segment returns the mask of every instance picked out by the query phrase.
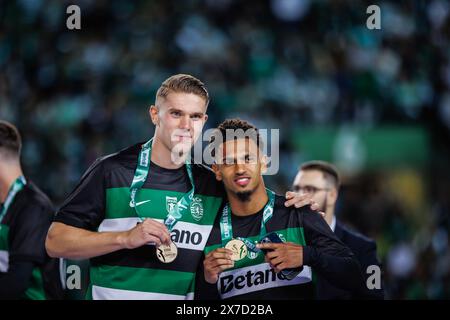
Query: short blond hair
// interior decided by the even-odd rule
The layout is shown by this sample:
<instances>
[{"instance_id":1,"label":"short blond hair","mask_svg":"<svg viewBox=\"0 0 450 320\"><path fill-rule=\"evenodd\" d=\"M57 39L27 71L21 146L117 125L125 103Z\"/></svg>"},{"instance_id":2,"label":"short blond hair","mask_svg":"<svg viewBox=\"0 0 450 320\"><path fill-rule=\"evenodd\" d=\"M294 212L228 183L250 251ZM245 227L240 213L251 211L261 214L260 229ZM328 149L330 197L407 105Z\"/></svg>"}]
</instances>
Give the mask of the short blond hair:
<instances>
[{"instance_id":1,"label":"short blond hair","mask_svg":"<svg viewBox=\"0 0 450 320\"><path fill-rule=\"evenodd\" d=\"M158 90L156 94L156 99L159 97L165 98L170 92L185 93L191 93L199 96L203 98L208 106L210 100L208 91L204 83L198 79L191 75L185 74L177 74L170 77L163 82Z\"/></svg>"}]
</instances>

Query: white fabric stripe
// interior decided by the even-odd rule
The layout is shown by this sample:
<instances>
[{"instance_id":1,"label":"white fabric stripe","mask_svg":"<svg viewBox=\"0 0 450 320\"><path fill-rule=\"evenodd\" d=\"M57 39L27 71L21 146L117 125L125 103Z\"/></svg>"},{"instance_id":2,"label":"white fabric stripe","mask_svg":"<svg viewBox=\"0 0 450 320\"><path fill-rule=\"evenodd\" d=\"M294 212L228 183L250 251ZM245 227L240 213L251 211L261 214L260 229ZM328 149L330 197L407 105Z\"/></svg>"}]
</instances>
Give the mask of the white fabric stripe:
<instances>
[{"instance_id":1,"label":"white fabric stripe","mask_svg":"<svg viewBox=\"0 0 450 320\"><path fill-rule=\"evenodd\" d=\"M194 296L194 293L189 293L185 296L168 294L156 293L145 292L128 290L116 289L103 287L92 285L92 296L94 300L193 300Z\"/></svg>"},{"instance_id":2,"label":"white fabric stripe","mask_svg":"<svg viewBox=\"0 0 450 320\"><path fill-rule=\"evenodd\" d=\"M199 225L197 224L180 221L178 221L171 233L171 236L178 248L182 248L187 249L203 251L210 233L212 229L212 225ZM136 226L136 224L141 220L135 216L130 218L104 219L97 230L100 232L114 232L127 231ZM163 220L159 219L153 219L159 222L163 223Z\"/></svg>"},{"instance_id":3,"label":"white fabric stripe","mask_svg":"<svg viewBox=\"0 0 450 320\"><path fill-rule=\"evenodd\" d=\"M303 270L293 280L280 279L278 275L274 275L274 271L267 262L260 264L223 272L221 274L217 286L222 298L227 298L248 293L266 289L291 285L295 285L310 282L312 279L310 267L304 266ZM250 279L247 278L247 274L249 271L251 275ZM250 285L247 284L250 280Z\"/></svg>"},{"instance_id":4,"label":"white fabric stripe","mask_svg":"<svg viewBox=\"0 0 450 320\"><path fill-rule=\"evenodd\" d=\"M9 252L5 250L0 250L0 272L7 272L9 267Z\"/></svg>"},{"instance_id":5,"label":"white fabric stripe","mask_svg":"<svg viewBox=\"0 0 450 320\"><path fill-rule=\"evenodd\" d=\"M302 272L300 272L297 276L298 278L302 278L304 282L307 282L312 281L312 272L311 267L304 265L303 268Z\"/></svg>"},{"instance_id":6,"label":"white fabric stripe","mask_svg":"<svg viewBox=\"0 0 450 320\"><path fill-rule=\"evenodd\" d=\"M66 279L67 273L66 275L67 265L67 260L63 258L59 258L59 265L60 279L62 287L65 291L66 287Z\"/></svg>"}]
</instances>

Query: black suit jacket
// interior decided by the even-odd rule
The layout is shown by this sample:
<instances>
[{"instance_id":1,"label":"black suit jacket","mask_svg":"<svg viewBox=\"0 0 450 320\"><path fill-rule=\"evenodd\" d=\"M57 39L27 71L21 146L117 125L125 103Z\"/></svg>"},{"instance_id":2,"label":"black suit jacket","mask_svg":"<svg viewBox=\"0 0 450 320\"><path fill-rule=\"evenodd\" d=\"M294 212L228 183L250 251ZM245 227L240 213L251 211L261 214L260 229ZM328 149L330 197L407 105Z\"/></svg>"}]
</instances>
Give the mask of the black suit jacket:
<instances>
[{"instance_id":1,"label":"black suit jacket","mask_svg":"<svg viewBox=\"0 0 450 320\"><path fill-rule=\"evenodd\" d=\"M336 220L335 234L344 244L348 246L355 255L360 264L365 280L364 286L359 290L352 292L340 289L331 284L325 279L319 275L317 278L317 295L318 299L384 299L384 291L381 280L381 289L368 289L366 285L367 279L374 273L372 272L367 273L367 268L372 265L378 265L381 271L381 266L377 258L377 249L375 241L351 230L340 222Z\"/></svg>"}]
</instances>

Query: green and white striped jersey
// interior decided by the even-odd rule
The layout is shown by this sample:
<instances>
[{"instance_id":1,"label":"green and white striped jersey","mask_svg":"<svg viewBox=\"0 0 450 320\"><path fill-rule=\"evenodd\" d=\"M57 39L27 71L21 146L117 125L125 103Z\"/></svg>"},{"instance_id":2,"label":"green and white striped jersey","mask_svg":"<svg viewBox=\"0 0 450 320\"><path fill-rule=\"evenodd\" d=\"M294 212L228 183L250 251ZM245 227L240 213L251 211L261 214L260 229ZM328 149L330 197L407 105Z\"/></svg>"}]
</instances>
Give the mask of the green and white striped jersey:
<instances>
[{"instance_id":1,"label":"green and white striped jersey","mask_svg":"<svg viewBox=\"0 0 450 320\"><path fill-rule=\"evenodd\" d=\"M267 233L276 232L284 242L291 242L303 246L303 268L297 276L290 280L280 273L276 273L269 263L265 262L263 253L254 254L249 249L242 260L235 261L234 267L223 271L220 275L217 284L213 285L206 283L203 274L203 264L199 265L196 287L196 298L204 300L215 299L248 299L252 300L297 299L316 299L315 284L314 278L316 274L322 275L331 282L340 285L347 283L355 287L362 284L359 265L351 252L334 234L321 216L306 206L298 209L294 207L288 208L284 205L285 201L284 197L276 195L273 216L266 224ZM254 214L246 216L231 215L233 237L248 238L251 242L260 240L261 221L263 214L263 210ZM205 255L214 250L223 246L220 228L220 215L216 220L205 250Z\"/></svg>"},{"instance_id":2,"label":"green and white striped jersey","mask_svg":"<svg viewBox=\"0 0 450 320\"><path fill-rule=\"evenodd\" d=\"M192 165L195 188L195 195L189 209L176 224L171 233L172 240L178 248L178 255L174 261L166 264L157 259L154 245L147 245L131 250L125 249L91 259L89 298L96 299L157 299L168 300L193 298L195 274L217 213L222 203L223 191L221 184L216 181L213 173L207 167L200 165ZM191 187L185 166L178 169L164 169L151 162L148 177L133 203L130 198L130 187L136 166L140 148L139 144L98 160L91 166L58 212L55 220L72 226L100 232L113 232L130 230L143 218L151 218L163 222L169 211ZM134 206L138 207L140 217L137 216Z\"/></svg>"}]
</instances>

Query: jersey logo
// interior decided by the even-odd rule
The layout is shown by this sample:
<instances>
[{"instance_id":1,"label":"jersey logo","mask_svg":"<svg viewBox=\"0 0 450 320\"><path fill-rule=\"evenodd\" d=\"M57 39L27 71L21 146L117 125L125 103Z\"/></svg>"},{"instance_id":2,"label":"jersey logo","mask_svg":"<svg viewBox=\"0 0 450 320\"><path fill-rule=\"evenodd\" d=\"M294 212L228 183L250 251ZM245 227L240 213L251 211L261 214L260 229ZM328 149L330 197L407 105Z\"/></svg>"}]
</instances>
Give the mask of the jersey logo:
<instances>
[{"instance_id":1,"label":"jersey logo","mask_svg":"<svg viewBox=\"0 0 450 320\"><path fill-rule=\"evenodd\" d=\"M217 285L220 294L222 298L226 298L272 288L279 287L302 284L311 282L311 269L305 265L301 273L291 280L288 280L282 273L276 273L272 267L267 263L256 264L245 267L222 272L219 278Z\"/></svg>"},{"instance_id":2,"label":"jersey logo","mask_svg":"<svg viewBox=\"0 0 450 320\"><path fill-rule=\"evenodd\" d=\"M202 199L198 197L194 197L196 198L193 198L193 201L190 206L190 211L192 216L195 221L200 221L202 218L204 213L203 212L203 208Z\"/></svg>"},{"instance_id":3,"label":"jersey logo","mask_svg":"<svg viewBox=\"0 0 450 320\"><path fill-rule=\"evenodd\" d=\"M150 201L152 200L147 200L139 202L134 203L133 200L130 200L129 206L132 208L139 206Z\"/></svg>"},{"instance_id":4,"label":"jersey logo","mask_svg":"<svg viewBox=\"0 0 450 320\"><path fill-rule=\"evenodd\" d=\"M178 200L177 197L174 197L166 196L166 209L169 214L173 214L175 212L177 205Z\"/></svg>"},{"instance_id":5,"label":"jersey logo","mask_svg":"<svg viewBox=\"0 0 450 320\"><path fill-rule=\"evenodd\" d=\"M171 233L171 239L174 243L179 244L183 244L187 246L187 248L192 249L196 249L198 250L199 248L195 247L200 245L204 242L203 239L202 233L197 231L182 230L178 229L173 229ZM210 234L206 234L207 237ZM203 246L202 248L199 249L203 249Z\"/></svg>"}]
</instances>

